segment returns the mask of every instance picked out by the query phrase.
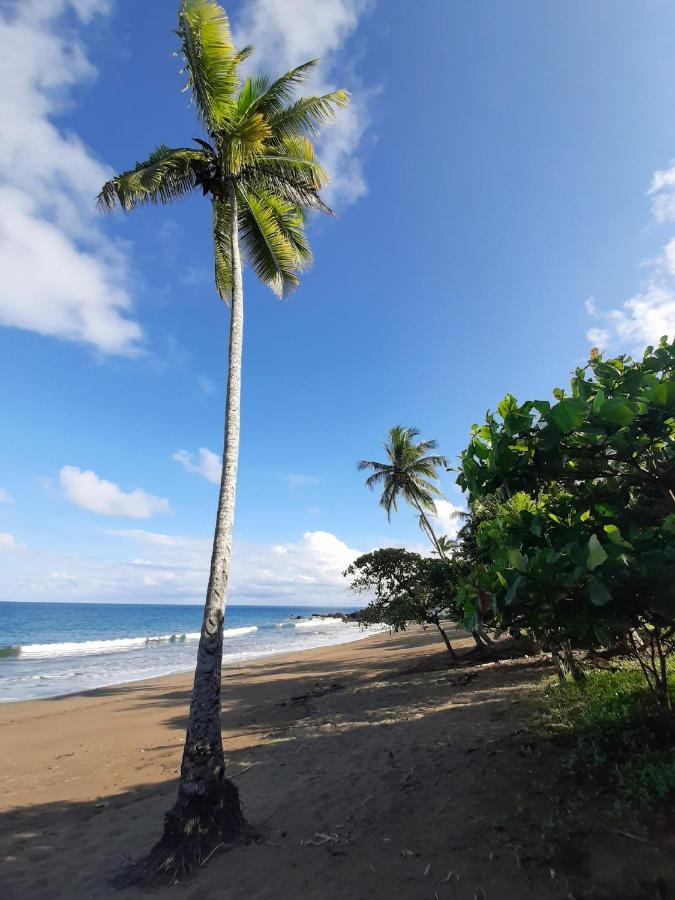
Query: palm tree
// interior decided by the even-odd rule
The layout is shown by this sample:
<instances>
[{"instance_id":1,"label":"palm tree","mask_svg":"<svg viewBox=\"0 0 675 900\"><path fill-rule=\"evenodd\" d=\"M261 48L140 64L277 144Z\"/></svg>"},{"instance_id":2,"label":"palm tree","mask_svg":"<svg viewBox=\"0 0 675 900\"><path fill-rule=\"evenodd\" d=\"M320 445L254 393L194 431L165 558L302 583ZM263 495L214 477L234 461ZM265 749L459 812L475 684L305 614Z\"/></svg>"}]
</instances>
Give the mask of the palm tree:
<instances>
[{"instance_id":1,"label":"palm tree","mask_svg":"<svg viewBox=\"0 0 675 900\"><path fill-rule=\"evenodd\" d=\"M239 440L243 313L242 256L261 281L282 297L299 283L299 274L312 258L303 225L306 210L330 211L319 195L328 178L315 156L311 138L333 119L337 108L346 104L349 96L341 90L324 95L295 98L295 88L304 81L317 62L312 60L274 79L261 75L240 80L237 70L252 48L234 49L226 12L213 0L181 0L177 30L194 107L205 133L192 147L171 149L161 144L148 159L105 183L98 198L99 206L107 211L118 207L127 212L145 204L168 204L198 189L211 203L216 288L220 297L230 305L229 355L223 464L211 562L177 801L165 818L163 837L133 874L132 880L173 879L203 862L216 846L233 842L248 832L236 787L226 778L221 729L221 675L223 626L233 526Z\"/></svg>"},{"instance_id":2,"label":"palm tree","mask_svg":"<svg viewBox=\"0 0 675 900\"><path fill-rule=\"evenodd\" d=\"M417 510L421 527L430 539L441 558L447 558L444 546L437 538L426 513L436 514L434 499L443 496L434 482L438 479L438 468L448 468L448 460L443 456L430 453L438 447L436 440L415 442L420 432L416 429L397 425L391 428L384 446L389 462L381 463L376 461L362 460L358 465L358 469L372 471L365 483L371 489L381 485L383 489L380 502L390 521L392 509L396 512L398 499L402 498Z\"/></svg>"}]
</instances>

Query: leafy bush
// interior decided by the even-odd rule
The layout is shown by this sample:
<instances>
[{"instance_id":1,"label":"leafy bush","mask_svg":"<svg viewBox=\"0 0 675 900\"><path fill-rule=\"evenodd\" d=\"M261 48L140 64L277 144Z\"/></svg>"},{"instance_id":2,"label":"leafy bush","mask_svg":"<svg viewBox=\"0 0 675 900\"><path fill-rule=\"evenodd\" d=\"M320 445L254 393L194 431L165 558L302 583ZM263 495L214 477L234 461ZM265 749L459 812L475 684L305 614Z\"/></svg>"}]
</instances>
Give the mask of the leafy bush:
<instances>
[{"instance_id":1,"label":"leafy bush","mask_svg":"<svg viewBox=\"0 0 675 900\"><path fill-rule=\"evenodd\" d=\"M646 809L675 791L675 718L655 703L647 688L636 663L625 663L617 671L591 670L583 683L552 684L544 692L545 721L550 730L571 737L575 743L569 758L569 769L578 776L598 782L617 794L619 807ZM675 663L669 665L668 684L671 695L675 699Z\"/></svg>"},{"instance_id":2,"label":"leafy bush","mask_svg":"<svg viewBox=\"0 0 675 900\"><path fill-rule=\"evenodd\" d=\"M528 401L520 405L509 393L482 425L473 425L471 441L462 455L458 484L469 492L469 509L498 505L473 531L477 564L461 589L461 601L468 612L488 590L493 600L493 615L502 625L527 629L552 650L565 649L571 661L571 647L589 648L617 641L630 641L651 689L663 705L670 704L665 684L665 661L675 637L675 345L663 338L658 348L648 347L641 362L625 356L605 360L597 353L572 377L570 394L555 388L554 401Z\"/></svg>"}]
</instances>

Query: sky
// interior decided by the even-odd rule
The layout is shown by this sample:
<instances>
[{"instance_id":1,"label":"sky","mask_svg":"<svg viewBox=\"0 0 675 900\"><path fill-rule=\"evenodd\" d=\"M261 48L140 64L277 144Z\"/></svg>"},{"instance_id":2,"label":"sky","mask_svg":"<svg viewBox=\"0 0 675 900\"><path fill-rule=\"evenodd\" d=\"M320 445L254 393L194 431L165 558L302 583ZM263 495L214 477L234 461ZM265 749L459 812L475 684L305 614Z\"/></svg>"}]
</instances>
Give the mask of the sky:
<instances>
[{"instance_id":1,"label":"sky","mask_svg":"<svg viewBox=\"0 0 675 900\"><path fill-rule=\"evenodd\" d=\"M595 345L610 353L635 353L675 328L675 11L671 0L569 0L565 3L435 0L417 4L364 0L241 0L228 6L238 44L255 44L251 67L276 72L318 55L323 61L311 89L348 88L352 105L320 139L321 158L334 176L327 195L338 216L309 224L315 263L292 298L280 302L247 272L241 448L230 602L345 605L350 601L341 572L358 553L386 545L425 546L414 515L404 508L389 522L355 466L359 458L382 458L382 442L392 424L414 425L455 462L471 429L509 390L522 400L549 397ZM93 201L104 181L160 145L185 146L202 133L183 87L174 29L177 4L94 0L0 0L0 600L201 603L206 583L222 443L228 312L213 290L209 208L201 197L125 215L99 216ZM450 472L443 477L438 530L452 535L463 499Z\"/></svg>"}]
</instances>

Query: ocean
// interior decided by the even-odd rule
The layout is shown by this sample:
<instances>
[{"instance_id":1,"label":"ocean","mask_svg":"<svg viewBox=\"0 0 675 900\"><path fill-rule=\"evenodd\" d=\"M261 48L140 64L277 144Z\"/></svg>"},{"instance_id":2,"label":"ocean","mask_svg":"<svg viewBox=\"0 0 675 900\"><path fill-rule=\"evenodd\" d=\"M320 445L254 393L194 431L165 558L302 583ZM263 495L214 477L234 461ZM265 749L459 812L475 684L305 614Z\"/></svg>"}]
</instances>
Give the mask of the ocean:
<instances>
[{"instance_id":1,"label":"ocean","mask_svg":"<svg viewBox=\"0 0 675 900\"><path fill-rule=\"evenodd\" d=\"M195 605L48 603L0 602L0 702L53 697L193 669L201 625L202 607ZM356 640L369 634L356 624L323 617L336 609L326 607L248 606L231 605L227 608L224 635L223 665L282 652L295 652L310 648ZM352 611L353 607L343 607L342 612Z\"/></svg>"}]
</instances>

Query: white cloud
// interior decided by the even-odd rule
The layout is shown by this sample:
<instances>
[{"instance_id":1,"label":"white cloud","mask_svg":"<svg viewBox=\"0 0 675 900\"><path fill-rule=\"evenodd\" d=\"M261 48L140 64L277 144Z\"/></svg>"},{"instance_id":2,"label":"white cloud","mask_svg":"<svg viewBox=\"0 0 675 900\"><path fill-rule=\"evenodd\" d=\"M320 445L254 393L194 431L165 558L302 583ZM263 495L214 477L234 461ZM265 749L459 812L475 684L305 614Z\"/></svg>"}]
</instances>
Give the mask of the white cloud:
<instances>
[{"instance_id":1,"label":"white cloud","mask_svg":"<svg viewBox=\"0 0 675 900\"><path fill-rule=\"evenodd\" d=\"M587 339L601 350L617 344L623 352L639 353L648 344L656 345L663 335L675 336L675 290L669 285L652 279L646 286L644 290L623 303L622 307L603 311L598 309L593 300L587 301L586 306L588 314L603 321L603 327L595 327L587 330Z\"/></svg>"},{"instance_id":2,"label":"white cloud","mask_svg":"<svg viewBox=\"0 0 675 900\"><path fill-rule=\"evenodd\" d=\"M83 25L109 8L105 0L28 0L4 4L0 17L0 78L6 87L0 95L0 120L6 124L0 135L0 324L91 345L105 354L135 355L140 352L141 328L131 317L126 259L122 249L106 238L98 222L93 201L103 183L112 174L74 134L63 131L53 121L67 102L73 85L93 77L95 71L75 30L65 31L64 16L71 8Z\"/></svg>"},{"instance_id":3,"label":"white cloud","mask_svg":"<svg viewBox=\"0 0 675 900\"><path fill-rule=\"evenodd\" d=\"M61 585L68 586L74 585L78 583L78 577L72 574L64 571L54 571L49 574L49 579L54 582Z\"/></svg>"},{"instance_id":4,"label":"white cloud","mask_svg":"<svg viewBox=\"0 0 675 900\"><path fill-rule=\"evenodd\" d=\"M121 557L114 561L33 551L6 557L11 563L3 561L3 577L0 581L0 599L28 600L50 596L55 587L68 586L68 600L111 600L203 602L209 571L211 539L167 534L140 529L108 530L117 540L109 542L109 547ZM228 599L234 602L259 602L292 605L315 604L354 606L358 601L347 591L347 583L341 573L361 551L350 547L333 534L321 530L304 533L298 540L278 545L235 541Z\"/></svg>"},{"instance_id":5,"label":"white cloud","mask_svg":"<svg viewBox=\"0 0 675 900\"><path fill-rule=\"evenodd\" d=\"M303 486L316 485L321 483L321 479L317 476L299 473L290 473L285 476L286 482L291 489L296 489Z\"/></svg>"},{"instance_id":6,"label":"white cloud","mask_svg":"<svg viewBox=\"0 0 675 900\"><path fill-rule=\"evenodd\" d=\"M22 548L17 542L15 537L12 534L0 532L0 552L14 552Z\"/></svg>"},{"instance_id":7,"label":"white cloud","mask_svg":"<svg viewBox=\"0 0 675 900\"><path fill-rule=\"evenodd\" d=\"M0 488L0 503L4 504L8 504L14 502L11 496L7 490L3 488Z\"/></svg>"},{"instance_id":8,"label":"white cloud","mask_svg":"<svg viewBox=\"0 0 675 900\"><path fill-rule=\"evenodd\" d=\"M184 450L180 450L173 454L172 459L180 463L189 472L201 475L207 480L215 484L219 484L221 479L222 463L221 458L215 453L207 448L199 448L196 458L192 452Z\"/></svg>"},{"instance_id":9,"label":"white cloud","mask_svg":"<svg viewBox=\"0 0 675 900\"><path fill-rule=\"evenodd\" d=\"M154 513L161 513L169 511L169 501L165 498L154 496L138 488L126 493L115 483L102 479L93 471L84 471L72 466L64 466L59 473L61 485L68 499L77 506L105 515L138 518L148 518Z\"/></svg>"},{"instance_id":10,"label":"white cloud","mask_svg":"<svg viewBox=\"0 0 675 900\"><path fill-rule=\"evenodd\" d=\"M675 160L672 160L667 170L658 170L654 173L648 195L652 197L652 215L657 222L675 221Z\"/></svg>"},{"instance_id":11,"label":"white cloud","mask_svg":"<svg viewBox=\"0 0 675 900\"><path fill-rule=\"evenodd\" d=\"M212 394L215 390L215 385L213 381L207 376L202 375L198 377L197 381L200 388L204 394L208 395Z\"/></svg>"},{"instance_id":12,"label":"white cloud","mask_svg":"<svg viewBox=\"0 0 675 900\"><path fill-rule=\"evenodd\" d=\"M436 512L435 520L438 526L438 534L447 536L451 540L455 539L463 524L461 513L467 512L464 507L456 505L444 499L434 501Z\"/></svg>"},{"instance_id":13,"label":"white cloud","mask_svg":"<svg viewBox=\"0 0 675 900\"><path fill-rule=\"evenodd\" d=\"M672 340L675 336L675 238L671 238L657 257L643 262L651 269L651 273L641 290L618 307L605 310L598 307L593 297L585 302L587 314L601 323L587 330L587 339L601 350L615 348L620 352L639 354L646 345L655 345L665 334ZM667 169L654 172L648 194L652 199L652 216L657 223L675 221L675 159Z\"/></svg>"},{"instance_id":14,"label":"white cloud","mask_svg":"<svg viewBox=\"0 0 675 900\"><path fill-rule=\"evenodd\" d=\"M314 58L321 58L320 72L307 84L310 90L322 93L343 86L345 66L340 66L340 51L344 43L355 31L361 18L372 5L370 0L287 0L249 0L236 23L235 36L238 45L252 44L256 50L252 65L268 68L272 59L275 69L285 70ZM348 108L340 110L336 123L321 136L319 150L321 160L331 174L331 182L326 193L328 201L339 206L353 202L367 192L361 165L357 155L369 118L367 104L367 91L358 88L358 84Z\"/></svg>"},{"instance_id":15,"label":"white cloud","mask_svg":"<svg viewBox=\"0 0 675 900\"><path fill-rule=\"evenodd\" d=\"M675 237L663 248L663 264L670 275L675 275Z\"/></svg>"}]
</instances>

